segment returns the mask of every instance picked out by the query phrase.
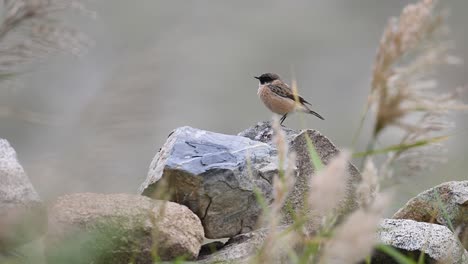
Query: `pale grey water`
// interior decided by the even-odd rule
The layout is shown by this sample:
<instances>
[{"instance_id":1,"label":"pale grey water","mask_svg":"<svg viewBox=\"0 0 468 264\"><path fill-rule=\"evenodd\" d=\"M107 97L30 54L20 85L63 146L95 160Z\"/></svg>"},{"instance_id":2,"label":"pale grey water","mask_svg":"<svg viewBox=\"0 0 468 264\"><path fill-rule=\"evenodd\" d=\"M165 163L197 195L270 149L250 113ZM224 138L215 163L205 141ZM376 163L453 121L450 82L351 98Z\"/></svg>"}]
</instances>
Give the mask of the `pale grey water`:
<instances>
[{"instance_id":1,"label":"pale grey water","mask_svg":"<svg viewBox=\"0 0 468 264\"><path fill-rule=\"evenodd\" d=\"M72 192L135 192L146 175L149 163L172 129L185 125L224 133L235 134L259 121L269 119L271 115L256 96L257 83L253 76L265 72L277 72L290 82L293 68L302 95L312 103L314 109L325 117L326 121L306 116L307 125L320 131L340 147L349 147L369 88L370 71L380 37L389 17L397 15L408 1L398 0L242 1L200 1L109 0L95 2L88 6L98 12L98 20L82 19L77 21L78 27L92 37L96 43L84 57L59 56L44 63L33 72L26 74L21 85L11 93L2 93L0 103L10 102L20 109L38 114L40 122L28 122L14 116L0 117L0 137L8 139L16 149L23 164L39 193L48 200L60 194ZM466 179L467 129L466 115L456 116L458 125L449 145L449 162L406 183L400 189L396 205L428 187L450 179ZM468 37L466 12L468 5L466 0L442 1L451 12L449 19L453 37L457 44L456 54L466 60L468 56ZM467 84L466 66L444 70L441 86L451 88ZM292 116L285 122L288 126L300 128L297 116ZM365 147L364 135L360 147Z\"/></svg>"}]
</instances>

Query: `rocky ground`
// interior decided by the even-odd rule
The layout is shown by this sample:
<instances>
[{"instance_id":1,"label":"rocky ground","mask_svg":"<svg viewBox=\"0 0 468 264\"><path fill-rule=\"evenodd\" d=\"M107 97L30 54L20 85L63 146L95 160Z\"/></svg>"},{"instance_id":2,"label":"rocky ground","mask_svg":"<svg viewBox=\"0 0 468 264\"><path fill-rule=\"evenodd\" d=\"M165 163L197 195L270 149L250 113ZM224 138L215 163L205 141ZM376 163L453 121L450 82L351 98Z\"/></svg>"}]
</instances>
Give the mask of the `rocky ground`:
<instances>
[{"instance_id":1,"label":"rocky ground","mask_svg":"<svg viewBox=\"0 0 468 264\"><path fill-rule=\"evenodd\" d=\"M111 194L81 193L64 195L48 206L43 204L18 161L14 150L6 140L0 139L0 254L9 255L17 247L37 238L42 238L45 256L50 263L68 263L68 250L79 250L82 263L152 263L156 260L169 261L180 259L202 263L232 262L246 263L264 241L268 230L258 224L262 209L257 198L259 192L269 204L273 198L272 178L278 171L277 149L271 140L272 130L270 124L264 121L236 135L227 135L186 127L175 129L151 162L147 178L139 188L139 194ZM449 263L461 263L468 260L468 181L444 183L420 194L412 199L391 218L382 220L378 234L381 243L391 246L407 255L417 256L424 251L427 264L449 259ZM332 142L315 130L296 131L284 128L290 148L297 153L295 174L296 180L292 193L287 198L289 209L279 228L286 228L293 223L290 213L303 208L303 203L310 179L314 174L314 168L311 164L305 140L306 134L311 138L321 159L325 164L339 152ZM355 188L362 178L356 168L349 163L349 177L345 195L337 211L342 215L356 209ZM396 263L390 257L376 251L373 256L373 263ZM206 238L220 240L208 243Z\"/></svg>"}]
</instances>

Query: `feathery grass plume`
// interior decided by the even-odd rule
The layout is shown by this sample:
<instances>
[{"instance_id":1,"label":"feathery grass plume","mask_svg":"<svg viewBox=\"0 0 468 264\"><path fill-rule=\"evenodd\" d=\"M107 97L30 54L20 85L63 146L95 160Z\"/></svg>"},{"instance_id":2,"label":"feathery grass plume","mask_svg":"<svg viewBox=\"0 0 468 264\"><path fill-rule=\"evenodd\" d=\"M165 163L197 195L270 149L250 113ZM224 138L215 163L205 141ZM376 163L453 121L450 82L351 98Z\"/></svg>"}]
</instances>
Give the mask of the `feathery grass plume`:
<instances>
[{"instance_id":1,"label":"feathery grass plume","mask_svg":"<svg viewBox=\"0 0 468 264\"><path fill-rule=\"evenodd\" d=\"M429 130L439 130L445 127L441 122L439 126L430 121L435 117L451 109L457 109L459 105L455 100L454 94L442 94L432 91L437 85L436 81L430 78L435 66L445 64L452 64L459 63L458 59L448 54L450 44L443 40L447 29L443 27L443 16L435 14L433 0L423 0L416 4L410 4L403 9L399 19L392 18L383 34L374 64L371 86L370 103L376 105L377 111L377 118L373 133L376 137L383 129L391 125L395 125L409 132L425 133ZM424 115L419 125L414 125L404 122L404 118L415 112L424 113Z\"/></svg>"},{"instance_id":2,"label":"feathery grass plume","mask_svg":"<svg viewBox=\"0 0 468 264\"><path fill-rule=\"evenodd\" d=\"M376 167L372 160L373 159L367 159L364 169L361 175L362 176L362 180L357 187L356 190L357 201L360 208L367 208L372 205L375 198L379 191L379 183L378 172Z\"/></svg>"},{"instance_id":3,"label":"feathery grass plume","mask_svg":"<svg viewBox=\"0 0 468 264\"><path fill-rule=\"evenodd\" d=\"M2 43L0 50L0 76L17 73L24 66L55 51L63 51L78 55L92 42L85 34L65 24L60 16L65 12L72 10L85 14L93 15L93 13L87 10L80 1L70 0L5 0L3 7L3 14L0 26L0 43Z\"/></svg>"},{"instance_id":4,"label":"feathery grass plume","mask_svg":"<svg viewBox=\"0 0 468 264\"><path fill-rule=\"evenodd\" d=\"M445 40L448 30L444 25L444 17L435 11L435 0L422 0L417 3L406 6L398 19L392 17L382 36L374 64L368 106L376 109L376 118L372 138L369 142L367 153L373 153L375 141L384 129L391 126L397 127L404 132L398 144L401 148L388 148L389 156L382 171L389 170L396 161L402 161L412 173L440 160L440 151L436 151L437 155L428 155L427 148L419 148L426 146L442 146L434 144L441 142L439 135L453 126L448 117L450 111L468 109L467 105L461 103L457 100L459 91L444 93L436 91L437 81L433 78L436 67L442 65L459 64L460 60L448 54L451 47L450 42Z\"/></svg>"},{"instance_id":5,"label":"feathery grass plume","mask_svg":"<svg viewBox=\"0 0 468 264\"><path fill-rule=\"evenodd\" d=\"M291 173L294 171L295 161L295 155L291 153L288 157L288 168L293 168L286 170L290 172L285 173L283 178L277 175L273 179L273 191L274 199L268 210L264 212L261 218L267 231L266 237L261 247L256 255L251 260L252 263L274 263L281 259L283 259L291 252L298 241L298 239L294 231L282 232L281 226L279 225L282 218L282 208L284 205L287 197L294 185L294 175Z\"/></svg>"},{"instance_id":6,"label":"feathery grass plume","mask_svg":"<svg viewBox=\"0 0 468 264\"><path fill-rule=\"evenodd\" d=\"M292 226L296 232L298 243L295 249L295 256L299 258L295 263L315 263L319 260L321 248L335 227L338 214L339 203L345 198L350 153L346 151L342 151L337 155L324 168L316 173L310 180L305 203L306 205L303 211L299 213Z\"/></svg>"},{"instance_id":7,"label":"feathery grass plume","mask_svg":"<svg viewBox=\"0 0 468 264\"><path fill-rule=\"evenodd\" d=\"M276 145L278 153L278 163L279 173L273 177L273 202L263 213L261 220L263 222L262 226L266 226L268 232L261 248L251 261L253 263L273 263L286 256L293 248L297 240L294 232L289 232L285 234L281 232L279 224L282 217L282 209L286 201L287 196L294 187L295 179L294 172L296 165L296 158L295 153L288 153L288 147L285 133L281 128L278 117L274 115L272 126L274 133L273 141Z\"/></svg>"},{"instance_id":8,"label":"feathery grass plume","mask_svg":"<svg viewBox=\"0 0 468 264\"><path fill-rule=\"evenodd\" d=\"M323 253L320 259L320 263L326 264L353 263L357 263L365 259L372 251L377 242L376 237L377 239L376 233L385 208L389 202L389 195L379 194L371 205L366 208L361 208L349 215L347 219L336 228L332 238L327 242L324 248Z\"/></svg>"},{"instance_id":9,"label":"feathery grass plume","mask_svg":"<svg viewBox=\"0 0 468 264\"><path fill-rule=\"evenodd\" d=\"M286 140L286 136L285 132L281 129L281 125L277 116L273 116L273 122L272 127L274 131L273 141L276 145L278 154L278 163L279 173L274 177L273 182L273 192L274 200L271 206L272 212L275 216L276 221L280 219L281 210L286 200L287 196L292 189L294 185L295 179L294 173L296 158L295 153L288 153L288 145Z\"/></svg>"},{"instance_id":10,"label":"feathery grass plume","mask_svg":"<svg viewBox=\"0 0 468 264\"><path fill-rule=\"evenodd\" d=\"M319 213L320 215L327 216L331 215L341 200L343 199L346 192L346 187L348 175L348 163L350 155L348 151L341 151L336 157L332 159L328 165L314 176L311 179L309 191L308 204L311 209Z\"/></svg>"}]
</instances>

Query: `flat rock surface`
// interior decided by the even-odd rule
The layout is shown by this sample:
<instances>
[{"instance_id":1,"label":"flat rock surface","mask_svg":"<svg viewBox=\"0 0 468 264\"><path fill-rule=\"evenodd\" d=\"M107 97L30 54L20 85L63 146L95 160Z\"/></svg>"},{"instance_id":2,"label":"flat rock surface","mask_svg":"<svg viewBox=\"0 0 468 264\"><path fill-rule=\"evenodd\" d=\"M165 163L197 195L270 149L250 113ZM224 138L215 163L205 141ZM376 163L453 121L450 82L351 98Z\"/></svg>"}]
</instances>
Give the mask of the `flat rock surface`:
<instances>
[{"instance_id":1,"label":"flat rock surface","mask_svg":"<svg viewBox=\"0 0 468 264\"><path fill-rule=\"evenodd\" d=\"M48 259L53 263L66 263L66 259L72 257L60 255L68 248L75 250L76 257L83 258L83 263L128 263L133 260L137 263L153 263L154 259L152 255L156 254L163 260L171 260L183 256L187 260L195 259L198 255L204 235L200 220L185 206L170 202L153 200L143 196L126 194L108 194L81 193L62 196L49 208L49 230L46 237L46 251Z\"/></svg>"},{"instance_id":2,"label":"flat rock surface","mask_svg":"<svg viewBox=\"0 0 468 264\"><path fill-rule=\"evenodd\" d=\"M29 241L41 235L45 232L46 224L46 211L38 195L21 165L18 160L16 153L7 140L0 138L0 248L13 247Z\"/></svg>"},{"instance_id":3,"label":"flat rock surface","mask_svg":"<svg viewBox=\"0 0 468 264\"><path fill-rule=\"evenodd\" d=\"M393 216L394 219L409 219L421 222L435 223L446 226L455 230L459 233L459 237L465 248L468 248L468 181L452 181L441 184L423 192L411 199L400 209Z\"/></svg>"},{"instance_id":4,"label":"flat rock surface","mask_svg":"<svg viewBox=\"0 0 468 264\"><path fill-rule=\"evenodd\" d=\"M239 136L226 135L197 129L189 127L182 127L175 130L169 137L164 145L154 158L150 166L147 178L138 191L144 195L158 198L158 187L167 189L171 200L185 205L198 215L202 221L207 238L217 238L230 237L256 229L257 220L262 211L256 197L256 191L262 194L267 202L271 202L272 192L271 182L273 177L277 172L275 149L267 144Z\"/></svg>"}]
</instances>

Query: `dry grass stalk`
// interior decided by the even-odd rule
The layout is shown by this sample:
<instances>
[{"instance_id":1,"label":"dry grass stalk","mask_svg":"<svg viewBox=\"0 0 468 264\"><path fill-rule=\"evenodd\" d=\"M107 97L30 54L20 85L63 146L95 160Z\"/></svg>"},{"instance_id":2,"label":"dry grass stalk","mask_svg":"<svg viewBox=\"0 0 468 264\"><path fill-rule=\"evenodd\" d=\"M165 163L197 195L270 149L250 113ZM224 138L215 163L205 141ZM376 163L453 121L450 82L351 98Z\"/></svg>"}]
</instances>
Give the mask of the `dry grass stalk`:
<instances>
[{"instance_id":1,"label":"dry grass stalk","mask_svg":"<svg viewBox=\"0 0 468 264\"><path fill-rule=\"evenodd\" d=\"M279 168L281 171L284 167L288 153L288 144L286 140L286 135L284 131L282 130L281 125L279 121L278 116L274 115L272 119L272 130L273 128L274 135L272 139L273 143L276 145L278 156Z\"/></svg>"},{"instance_id":2,"label":"dry grass stalk","mask_svg":"<svg viewBox=\"0 0 468 264\"><path fill-rule=\"evenodd\" d=\"M296 242L296 238L294 234L290 233L286 235L280 235L280 228L279 224L282 217L282 209L286 201L287 196L293 188L295 180L294 172L296 165L296 158L295 153L288 153L288 148L285 134L280 125L278 117L274 115L273 122L274 137L273 140L277 147L278 152L279 174L274 176L273 183L273 201L272 203L262 216L263 226L266 226L268 232L263 244L258 253L252 260L252 263L273 263L280 258L285 256L294 246Z\"/></svg>"},{"instance_id":3,"label":"dry grass stalk","mask_svg":"<svg viewBox=\"0 0 468 264\"><path fill-rule=\"evenodd\" d=\"M278 160L279 174L274 176L273 183L273 189L274 201L271 206L272 213L275 215L275 219L278 220L280 219L281 208L282 208L286 200L287 196L294 186L295 178L294 172L296 159L295 153L288 153L288 145L286 140L286 136L285 132L281 129L281 125L277 116L274 116L273 121L272 127L274 131L274 136L273 141L276 145L278 153Z\"/></svg>"},{"instance_id":4,"label":"dry grass stalk","mask_svg":"<svg viewBox=\"0 0 468 264\"><path fill-rule=\"evenodd\" d=\"M371 87L370 104L376 105L377 111L377 120L374 130L374 136L390 125L395 125L408 132L420 134L445 128L445 124L431 121L441 120L432 116L442 114L449 110L458 109L467 107L456 102L456 93L443 94L432 91L437 85L436 81L430 78L436 65L460 63L458 59L448 54L451 45L443 40L446 30L443 26L443 16L435 14L433 0L423 0L418 3L408 5L402 12L399 19L392 18L383 34L374 64ZM405 123L404 118L415 112L423 113L423 117L420 123L416 125Z\"/></svg>"},{"instance_id":5,"label":"dry grass stalk","mask_svg":"<svg viewBox=\"0 0 468 264\"><path fill-rule=\"evenodd\" d=\"M371 205L366 208L361 208L354 212L341 224L336 228L333 236L326 244L322 255L320 259L320 263L329 263L333 264L344 263L357 263L363 260L370 255L377 241L376 233L384 210L388 204L389 200L388 195L382 195L377 197Z\"/></svg>"}]
</instances>

